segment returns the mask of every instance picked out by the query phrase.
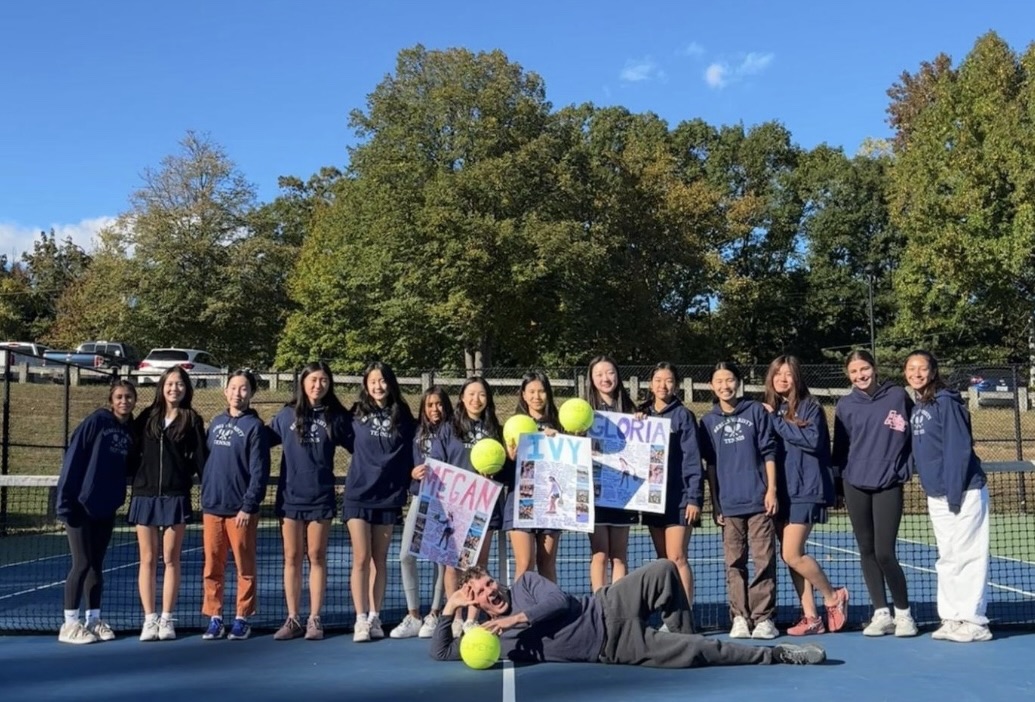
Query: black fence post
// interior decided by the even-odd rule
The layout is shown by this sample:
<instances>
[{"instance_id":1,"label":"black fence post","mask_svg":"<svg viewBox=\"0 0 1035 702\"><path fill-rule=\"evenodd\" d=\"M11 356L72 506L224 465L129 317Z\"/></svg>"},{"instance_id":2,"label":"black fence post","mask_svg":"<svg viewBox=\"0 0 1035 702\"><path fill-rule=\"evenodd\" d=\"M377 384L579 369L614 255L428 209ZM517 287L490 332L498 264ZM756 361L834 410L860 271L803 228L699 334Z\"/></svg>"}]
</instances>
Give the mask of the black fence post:
<instances>
[{"instance_id":1,"label":"black fence post","mask_svg":"<svg viewBox=\"0 0 1035 702\"><path fill-rule=\"evenodd\" d=\"M1019 462L1024 459L1023 441L1021 421L1020 394L1022 390L1019 383L1018 369L1017 365L1012 365L1012 372L1013 386L1015 395L1014 402L1014 425L1016 452L1016 458ZM1027 512L1026 497L1026 472L1020 472L1017 474L1018 484L1018 494L1020 506L1022 512ZM1027 387L1022 391L1027 392Z\"/></svg>"},{"instance_id":2,"label":"black fence post","mask_svg":"<svg viewBox=\"0 0 1035 702\"><path fill-rule=\"evenodd\" d=\"M63 381L64 383L63 418L63 448L67 450L70 432L70 398L71 376L71 367L67 363L64 367Z\"/></svg>"},{"instance_id":3,"label":"black fence post","mask_svg":"<svg viewBox=\"0 0 1035 702\"><path fill-rule=\"evenodd\" d=\"M2 409L3 413L2 422L2 443L0 443L0 475L9 475L10 446L10 405L11 351L4 351ZM8 492L6 486L0 486L0 536L6 536L8 527Z\"/></svg>"}]
</instances>

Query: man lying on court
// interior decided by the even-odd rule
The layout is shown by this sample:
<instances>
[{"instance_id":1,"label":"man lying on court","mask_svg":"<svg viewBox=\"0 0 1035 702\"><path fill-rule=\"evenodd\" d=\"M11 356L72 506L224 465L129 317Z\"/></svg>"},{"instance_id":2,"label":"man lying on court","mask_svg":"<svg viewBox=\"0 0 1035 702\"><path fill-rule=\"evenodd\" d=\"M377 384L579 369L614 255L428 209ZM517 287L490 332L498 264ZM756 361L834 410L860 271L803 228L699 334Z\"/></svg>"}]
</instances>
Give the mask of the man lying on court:
<instances>
[{"instance_id":1,"label":"man lying on court","mask_svg":"<svg viewBox=\"0 0 1035 702\"><path fill-rule=\"evenodd\" d=\"M826 660L825 650L814 644L797 645L753 646L730 643L694 634L691 613L675 564L663 559L640 567L612 585L603 588L594 595L575 597L564 592L554 583L529 570L522 574L508 591L479 566L462 573L457 591L448 599L432 638L431 656L438 660L459 660L459 640L452 636L452 622L457 608L474 605L490 618L481 626L500 636L502 658L525 662L597 662L667 668L762 664L817 664ZM653 611L660 611L668 631L658 631L647 624Z\"/></svg>"}]
</instances>

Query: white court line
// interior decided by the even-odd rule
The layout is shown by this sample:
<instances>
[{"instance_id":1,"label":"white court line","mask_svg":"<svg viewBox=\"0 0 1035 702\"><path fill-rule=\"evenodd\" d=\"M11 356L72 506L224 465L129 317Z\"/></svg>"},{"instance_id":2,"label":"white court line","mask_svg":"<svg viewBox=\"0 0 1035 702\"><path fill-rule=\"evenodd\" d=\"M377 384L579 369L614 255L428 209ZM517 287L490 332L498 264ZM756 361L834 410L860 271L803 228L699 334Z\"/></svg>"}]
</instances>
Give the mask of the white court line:
<instances>
[{"instance_id":1,"label":"white court line","mask_svg":"<svg viewBox=\"0 0 1035 702\"><path fill-rule=\"evenodd\" d=\"M60 558L68 558L72 555L68 552L64 553L12 563L0 565L0 569L17 566L33 564ZM114 545L108 550L113 550L124 546L131 545L135 546L138 545L135 541L127 541Z\"/></svg>"},{"instance_id":2,"label":"white court line","mask_svg":"<svg viewBox=\"0 0 1035 702\"><path fill-rule=\"evenodd\" d=\"M502 702L516 702L516 697L515 674L513 661L508 660L503 661L503 675Z\"/></svg>"},{"instance_id":3,"label":"white court line","mask_svg":"<svg viewBox=\"0 0 1035 702\"><path fill-rule=\"evenodd\" d=\"M54 587L65 585L66 580L61 580L20 591L0 596L0 601L24 595ZM141 561L138 561L102 570L101 572L105 574L132 567L138 567ZM195 547L181 551L181 554L201 550L203 547Z\"/></svg>"},{"instance_id":4,"label":"white court line","mask_svg":"<svg viewBox=\"0 0 1035 702\"><path fill-rule=\"evenodd\" d=\"M990 587L1022 595L1035 598L1035 592L1031 592L1005 585L989 581L988 584ZM937 573L935 569L905 563L900 561L899 564L905 568L937 575ZM861 558L861 553L850 549L820 544L814 544L820 547L844 553L848 553Z\"/></svg>"}]
</instances>

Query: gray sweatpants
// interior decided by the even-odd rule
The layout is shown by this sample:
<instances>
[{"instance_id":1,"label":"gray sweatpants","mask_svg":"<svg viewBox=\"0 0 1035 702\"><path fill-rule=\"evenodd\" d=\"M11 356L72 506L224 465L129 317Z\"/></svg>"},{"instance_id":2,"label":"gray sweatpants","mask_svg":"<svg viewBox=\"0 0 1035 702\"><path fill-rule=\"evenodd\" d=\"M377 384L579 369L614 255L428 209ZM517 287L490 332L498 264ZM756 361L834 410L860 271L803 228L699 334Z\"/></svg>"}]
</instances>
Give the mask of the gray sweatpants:
<instances>
[{"instance_id":1,"label":"gray sweatpants","mask_svg":"<svg viewBox=\"0 0 1035 702\"><path fill-rule=\"evenodd\" d=\"M771 648L763 646L751 646L724 642L694 634L690 609L675 564L668 560L659 560L634 571L614 584L603 589L599 594L603 599L605 640L600 660L606 663L665 668L681 668L726 665L768 664L772 662ZM648 627L647 620L654 611L659 611L669 631L665 632Z\"/></svg>"}]
</instances>

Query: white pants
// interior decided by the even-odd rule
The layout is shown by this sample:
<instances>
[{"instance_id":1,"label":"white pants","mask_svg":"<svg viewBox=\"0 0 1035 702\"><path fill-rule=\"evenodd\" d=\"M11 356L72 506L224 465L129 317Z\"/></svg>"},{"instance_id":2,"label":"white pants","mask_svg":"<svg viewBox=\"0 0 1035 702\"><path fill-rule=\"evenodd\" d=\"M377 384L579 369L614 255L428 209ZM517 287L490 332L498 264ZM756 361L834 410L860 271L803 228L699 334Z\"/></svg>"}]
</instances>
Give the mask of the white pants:
<instances>
[{"instance_id":1,"label":"white pants","mask_svg":"<svg viewBox=\"0 0 1035 702\"><path fill-rule=\"evenodd\" d=\"M409 553L418 514L418 504L415 499L409 506L405 520L400 549L400 561L403 586L408 610L420 611L419 577L416 557ZM444 565L437 565L436 569L437 573L433 591L431 611L441 611L444 592Z\"/></svg>"},{"instance_id":2,"label":"white pants","mask_svg":"<svg viewBox=\"0 0 1035 702\"><path fill-rule=\"evenodd\" d=\"M939 552L936 564L937 580L937 602L939 618L949 621L965 621L980 625L987 625L986 608L986 592L989 563L990 534L989 519L989 498L987 487L965 491L960 512L951 514L946 497L928 497L928 508Z\"/></svg>"}]
</instances>

